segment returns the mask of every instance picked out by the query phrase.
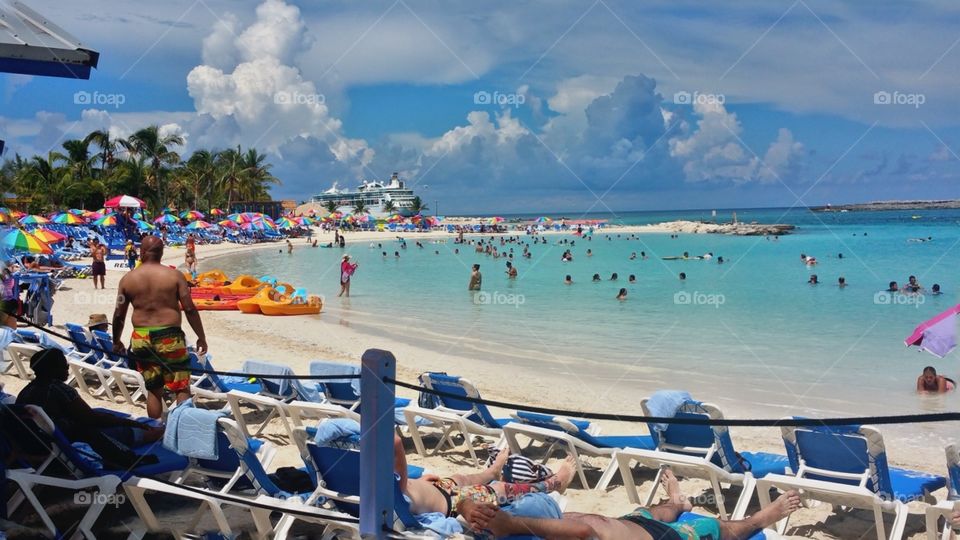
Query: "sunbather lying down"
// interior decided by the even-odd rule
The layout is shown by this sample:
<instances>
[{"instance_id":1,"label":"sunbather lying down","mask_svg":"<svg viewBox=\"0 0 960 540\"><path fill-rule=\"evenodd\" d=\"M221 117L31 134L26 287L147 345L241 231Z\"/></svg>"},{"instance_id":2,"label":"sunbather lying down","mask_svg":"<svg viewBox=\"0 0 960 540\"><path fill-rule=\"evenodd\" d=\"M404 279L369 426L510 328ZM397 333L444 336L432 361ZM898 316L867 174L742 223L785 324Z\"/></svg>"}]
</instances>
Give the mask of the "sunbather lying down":
<instances>
[{"instance_id":1,"label":"sunbather lying down","mask_svg":"<svg viewBox=\"0 0 960 540\"><path fill-rule=\"evenodd\" d=\"M456 516L465 501L497 508L511 504L523 495L534 493L563 492L572 481L575 471L573 463L569 458L554 475L536 483L510 483L501 481L501 473L509 455L508 451L499 452L494 463L482 472L469 474L455 474L445 478L429 474L416 479L408 478L405 452L400 438L395 436L394 455L394 470L400 477L400 488L410 499L410 509L415 514L421 514L439 512L448 517Z\"/></svg>"},{"instance_id":2,"label":"sunbather lying down","mask_svg":"<svg viewBox=\"0 0 960 540\"><path fill-rule=\"evenodd\" d=\"M709 517L679 523L675 522L680 513L691 510L692 506L687 498L682 495L678 481L671 471L667 470L662 476L669 500L648 509L640 508L620 518L611 518L596 514L574 513L564 513L561 519L548 519L513 516L492 506L466 501L461 505L460 512L474 530L489 530L498 538L511 535L533 535L549 539L562 538L597 538L603 540L735 540L748 538L753 532L772 525L798 509L801 502L799 494L795 491L786 492L772 504L744 520L721 520Z\"/></svg>"}]
</instances>

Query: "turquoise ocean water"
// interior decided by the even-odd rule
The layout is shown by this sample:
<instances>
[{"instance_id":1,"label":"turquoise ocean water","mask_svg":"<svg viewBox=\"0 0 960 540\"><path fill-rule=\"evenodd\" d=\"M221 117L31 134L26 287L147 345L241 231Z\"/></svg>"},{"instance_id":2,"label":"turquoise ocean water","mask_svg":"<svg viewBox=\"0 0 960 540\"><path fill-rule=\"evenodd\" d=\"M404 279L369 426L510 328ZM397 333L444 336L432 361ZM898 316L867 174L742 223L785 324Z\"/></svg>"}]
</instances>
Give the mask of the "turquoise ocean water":
<instances>
[{"instance_id":1,"label":"turquoise ocean water","mask_svg":"<svg viewBox=\"0 0 960 540\"><path fill-rule=\"evenodd\" d=\"M763 411L767 417L788 414L890 414L957 409L957 396L926 398L914 394L915 379L928 363L960 381L959 352L941 360L905 347L903 341L916 325L957 303L960 287L960 211L813 213L805 209L736 210L739 220L797 224L797 231L776 241L758 237L645 234L634 240L613 229L595 232L592 242L569 235L548 236L550 244L531 246L532 259L521 259L522 245L508 244L499 250L513 248L520 277L511 281L505 274L505 260L474 253L473 246L425 243L416 247L417 234L406 234L407 250L386 234L380 248L363 242L345 248L359 264L349 304L336 299L341 249L309 249L299 243L293 255L267 250L222 258L211 264L234 273L271 274L325 296L324 316L349 314L352 327L443 352L564 372L578 371L578 376L654 388L683 388L706 400L741 404L738 410ZM710 219L710 211L671 211L588 216L628 225L679 219ZM945 294L910 297L878 294L892 280L903 284L911 274L926 288L938 282ZM479 300L466 291L471 264L481 264L484 294ZM711 252L726 261L665 261L660 258L685 252L695 255ZM563 237L575 241L573 262L561 262ZM810 269L799 260L802 252L816 257L820 264ZM621 286L628 290L628 301L620 302L614 298ZM649 259L628 260L630 253L643 251ZM818 275L821 285L807 285L811 272ZM847 288L837 287L838 276L846 277ZM574 285L562 284L565 274L572 275ZM729 220L730 210L718 212L721 220ZM591 283L593 273L601 274L603 282ZM907 239L929 237L931 242L911 242ZM636 284L627 284L629 274L636 274ZM614 271L620 280L608 281ZM688 276L682 284L677 273Z\"/></svg>"}]
</instances>

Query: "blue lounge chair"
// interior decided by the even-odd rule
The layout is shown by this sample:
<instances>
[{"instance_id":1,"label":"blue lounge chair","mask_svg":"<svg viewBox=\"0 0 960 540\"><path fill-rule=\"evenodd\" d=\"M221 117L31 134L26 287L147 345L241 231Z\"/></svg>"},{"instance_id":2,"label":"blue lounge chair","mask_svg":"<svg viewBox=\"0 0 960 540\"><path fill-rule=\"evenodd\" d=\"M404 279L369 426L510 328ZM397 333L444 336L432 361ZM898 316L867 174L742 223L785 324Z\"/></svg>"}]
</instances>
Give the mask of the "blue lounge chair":
<instances>
[{"instance_id":1,"label":"blue lounge chair","mask_svg":"<svg viewBox=\"0 0 960 540\"><path fill-rule=\"evenodd\" d=\"M418 452L422 456L427 457L427 453L420 430L425 427L435 427L442 430L440 440L432 452L436 453L448 444L454 449L457 445L453 438L457 434L461 435L473 460L479 467L480 461L475 451L472 440L473 436L497 438L499 447L502 442L503 427L512 420L508 418L502 419L495 418L485 405L471 402L453 397L436 396L440 406L431 409L409 404L404 410L405 419ZM441 373L430 372L422 375L420 379L425 388L471 398L479 398L480 394L474 385L466 379ZM428 420L428 425L418 425L417 418Z\"/></svg>"},{"instance_id":2,"label":"blue lounge chair","mask_svg":"<svg viewBox=\"0 0 960 540\"><path fill-rule=\"evenodd\" d=\"M256 382L226 380L215 373L209 354L199 357L195 352L190 351L190 363L191 369L206 371L207 373L196 372L191 383L191 391L193 395L216 401L227 401L226 393L233 390L251 393L259 392L260 384Z\"/></svg>"},{"instance_id":3,"label":"blue lounge chair","mask_svg":"<svg viewBox=\"0 0 960 540\"><path fill-rule=\"evenodd\" d=\"M568 455L573 456L576 462L578 475L583 487L589 488L580 454L591 456L600 456L613 457L617 451L626 448L652 449L656 447L653 438L648 435L625 435L603 436L598 435L598 426L592 425L588 421L521 411L513 415L514 421L504 425L503 433L512 451L516 453L523 452L516 435L523 435L531 439L531 445L535 442L550 444L544 455L544 461L550 456L555 448L563 448Z\"/></svg>"},{"instance_id":4,"label":"blue lounge chair","mask_svg":"<svg viewBox=\"0 0 960 540\"><path fill-rule=\"evenodd\" d=\"M761 452L736 452L728 427L719 426L669 424L662 431L655 425L647 424L656 445L654 450L630 448L619 451L596 488L605 489L619 469L631 502L647 506L653 503L664 467L669 467L678 477L704 479L710 481L721 519L727 519L728 515L722 490L722 484L743 486L734 515L741 506L745 509L752 498L755 483L753 478L760 478L772 473L784 473L789 464L786 456ZM711 404L688 400L682 403L675 414L676 418L722 419L723 415L719 408ZM659 470L645 501L641 502L632 475L631 468L634 464ZM648 406L648 398L640 402L644 415L654 416Z\"/></svg>"},{"instance_id":5,"label":"blue lounge chair","mask_svg":"<svg viewBox=\"0 0 960 540\"><path fill-rule=\"evenodd\" d=\"M361 401L359 379L344 379L342 380L322 380L317 382L317 387L324 395L324 399L328 402L343 406L351 410L356 410L359 406ZM311 375L321 375L360 374L360 366L337 362L323 361L312 361L309 365L309 371Z\"/></svg>"},{"instance_id":6,"label":"blue lounge chair","mask_svg":"<svg viewBox=\"0 0 960 540\"><path fill-rule=\"evenodd\" d=\"M883 513L895 515L889 538L898 540L903 534L908 511L907 502L919 500L933 501L929 493L946 485L946 478L917 471L889 467L882 435L877 429L869 426L841 426L837 427L782 427L782 434L793 475L771 474L757 481L757 490L762 507L770 504L770 488L803 490L805 497L835 505L872 510L878 539L886 538ZM782 534L789 521L785 519L778 525L778 532Z\"/></svg>"}]
</instances>

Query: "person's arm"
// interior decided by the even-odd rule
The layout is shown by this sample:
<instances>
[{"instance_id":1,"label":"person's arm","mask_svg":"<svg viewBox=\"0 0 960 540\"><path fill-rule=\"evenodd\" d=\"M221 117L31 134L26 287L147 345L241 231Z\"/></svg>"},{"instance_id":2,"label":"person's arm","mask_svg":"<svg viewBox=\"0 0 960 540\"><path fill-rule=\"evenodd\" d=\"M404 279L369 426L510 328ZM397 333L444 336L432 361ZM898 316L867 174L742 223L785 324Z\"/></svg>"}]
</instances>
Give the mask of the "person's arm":
<instances>
[{"instance_id":1,"label":"person's arm","mask_svg":"<svg viewBox=\"0 0 960 540\"><path fill-rule=\"evenodd\" d=\"M130 302L130 297L127 289L125 283L127 276L124 276L120 281L118 287L118 291L112 325L113 327L113 344L114 352L121 354L125 354L125 348L122 341L122 336L128 309Z\"/></svg>"},{"instance_id":2,"label":"person's arm","mask_svg":"<svg viewBox=\"0 0 960 540\"><path fill-rule=\"evenodd\" d=\"M916 386L917 392L924 392L923 381L923 377L922 375L918 377Z\"/></svg>"},{"instance_id":3,"label":"person's arm","mask_svg":"<svg viewBox=\"0 0 960 540\"><path fill-rule=\"evenodd\" d=\"M143 429L147 429L150 427L130 418L126 418L106 412L93 410L78 394L75 397L65 409L70 416L77 424L87 427L113 427L117 426Z\"/></svg>"},{"instance_id":4,"label":"person's arm","mask_svg":"<svg viewBox=\"0 0 960 540\"><path fill-rule=\"evenodd\" d=\"M404 448L402 441L399 436L395 434L394 441L394 471L400 476L399 485L402 492L407 494L408 471Z\"/></svg>"},{"instance_id":5,"label":"person's arm","mask_svg":"<svg viewBox=\"0 0 960 540\"><path fill-rule=\"evenodd\" d=\"M942 376L938 376L938 391L939 393L943 393L947 392L947 385L946 378Z\"/></svg>"},{"instance_id":6,"label":"person's arm","mask_svg":"<svg viewBox=\"0 0 960 540\"><path fill-rule=\"evenodd\" d=\"M184 276L180 272L176 272L178 281L178 293L181 306L184 313L191 327L197 335L197 354L203 356L208 350L205 334L200 316L191 296L189 285Z\"/></svg>"}]
</instances>

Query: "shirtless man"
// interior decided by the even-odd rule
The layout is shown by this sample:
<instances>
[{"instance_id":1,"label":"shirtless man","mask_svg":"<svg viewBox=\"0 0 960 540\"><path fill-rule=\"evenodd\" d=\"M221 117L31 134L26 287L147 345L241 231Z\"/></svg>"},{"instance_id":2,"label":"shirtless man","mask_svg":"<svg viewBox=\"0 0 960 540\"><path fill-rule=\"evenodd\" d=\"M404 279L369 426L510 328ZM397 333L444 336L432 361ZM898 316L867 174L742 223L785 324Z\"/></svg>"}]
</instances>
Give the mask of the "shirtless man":
<instances>
[{"instance_id":1,"label":"shirtless man","mask_svg":"<svg viewBox=\"0 0 960 540\"><path fill-rule=\"evenodd\" d=\"M96 290L99 277L99 288L104 289L105 285L104 283L106 270L105 263L105 257L107 253L107 249L105 245L100 244L99 240L95 238L91 242L90 250L93 261L91 266L94 285Z\"/></svg>"},{"instance_id":2,"label":"shirtless man","mask_svg":"<svg viewBox=\"0 0 960 540\"><path fill-rule=\"evenodd\" d=\"M490 506L479 505L469 501L462 504L461 513L474 530L489 530L498 538L514 534L531 535L547 538L597 538L601 540L671 540L685 538L713 538L719 540L735 540L748 538L754 531L770 526L797 510L802 502L797 491L788 491L770 505L744 520L721 520L710 517L679 523L675 521L682 512L692 510L692 504L680 493L679 483L671 471L665 471L663 477L669 500L648 509L640 508L620 518L611 518L596 514L577 513L567 512L559 519L534 518L514 516Z\"/></svg>"},{"instance_id":3,"label":"shirtless man","mask_svg":"<svg viewBox=\"0 0 960 540\"><path fill-rule=\"evenodd\" d=\"M482 472L470 474L456 474L443 478L436 475L426 474L416 479L409 479L404 447L401 439L395 435L394 444L394 470L400 477L400 488L410 499L410 509L415 514L439 512L447 517L455 517L464 507L465 502L496 507L508 505L525 495L533 493L564 492L574 478L575 470L572 458L568 458L555 474L541 481L532 483L510 483L501 481L501 474L509 456L508 450L499 452L494 463Z\"/></svg>"},{"instance_id":4,"label":"shirtless man","mask_svg":"<svg viewBox=\"0 0 960 540\"><path fill-rule=\"evenodd\" d=\"M931 366L926 366L917 380L917 393L923 393L927 392L934 393L944 393L955 389L955 384L953 380L944 376L937 374L936 369Z\"/></svg>"},{"instance_id":5,"label":"shirtless man","mask_svg":"<svg viewBox=\"0 0 960 540\"><path fill-rule=\"evenodd\" d=\"M128 307L132 304L134 309L132 317L133 330L130 340L130 356L137 360L137 369L143 375L147 390L147 411L150 418L160 418L162 411L162 391L164 386L175 394L178 403L189 398L190 372L186 338L181 328L181 308L197 337L197 355L204 355L208 350L201 319L191 297L188 283L182 273L161 263L164 243L153 235L144 237L141 246L141 264L121 278L113 321L113 343L115 352L123 354L125 350L122 338Z\"/></svg>"},{"instance_id":6,"label":"shirtless man","mask_svg":"<svg viewBox=\"0 0 960 540\"><path fill-rule=\"evenodd\" d=\"M482 276L480 272L480 265L475 263L472 267L472 270L468 286L468 290L473 291L480 291L482 284Z\"/></svg>"}]
</instances>

